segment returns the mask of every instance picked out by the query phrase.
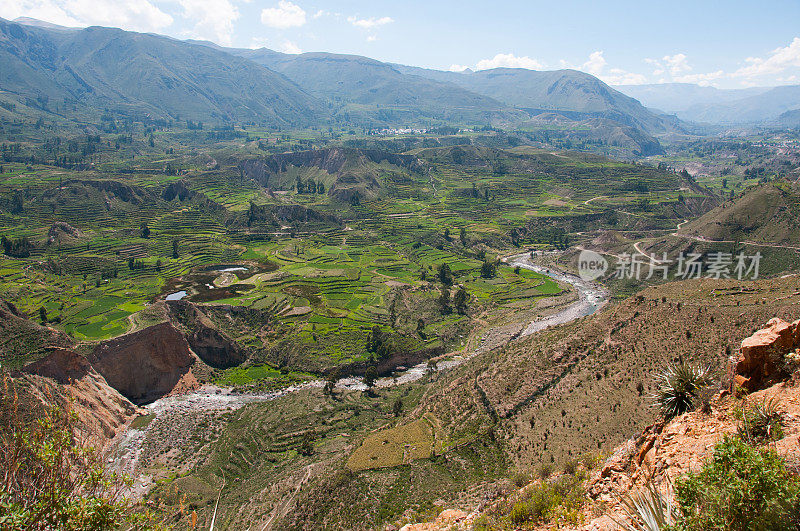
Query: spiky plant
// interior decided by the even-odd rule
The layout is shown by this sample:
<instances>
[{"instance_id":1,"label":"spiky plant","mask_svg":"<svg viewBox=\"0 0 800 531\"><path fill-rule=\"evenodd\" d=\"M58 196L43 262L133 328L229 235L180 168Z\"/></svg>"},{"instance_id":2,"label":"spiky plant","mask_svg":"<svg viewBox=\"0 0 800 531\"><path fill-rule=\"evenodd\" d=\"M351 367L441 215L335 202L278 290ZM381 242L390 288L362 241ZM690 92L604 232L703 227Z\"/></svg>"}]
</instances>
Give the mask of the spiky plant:
<instances>
[{"instance_id":1,"label":"spiky plant","mask_svg":"<svg viewBox=\"0 0 800 531\"><path fill-rule=\"evenodd\" d=\"M624 522L615 521L621 528L627 531L662 531L674 525L679 515L678 508L671 502L671 494L664 494L656 487L650 475L644 487L626 495L621 501L621 505L623 512L628 520ZM667 482L667 490L671 491L671 485Z\"/></svg>"},{"instance_id":2,"label":"spiky plant","mask_svg":"<svg viewBox=\"0 0 800 531\"><path fill-rule=\"evenodd\" d=\"M738 433L741 438L752 444L759 444L783 438L783 415L778 411L776 402L773 397L772 399L757 401L748 406L742 408L736 415L741 422L738 428Z\"/></svg>"},{"instance_id":3,"label":"spiky plant","mask_svg":"<svg viewBox=\"0 0 800 531\"><path fill-rule=\"evenodd\" d=\"M692 366L684 363L670 367L659 375L660 383L656 396L656 402L665 418L668 420L693 409L696 400L701 391L712 383L709 368Z\"/></svg>"}]
</instances>

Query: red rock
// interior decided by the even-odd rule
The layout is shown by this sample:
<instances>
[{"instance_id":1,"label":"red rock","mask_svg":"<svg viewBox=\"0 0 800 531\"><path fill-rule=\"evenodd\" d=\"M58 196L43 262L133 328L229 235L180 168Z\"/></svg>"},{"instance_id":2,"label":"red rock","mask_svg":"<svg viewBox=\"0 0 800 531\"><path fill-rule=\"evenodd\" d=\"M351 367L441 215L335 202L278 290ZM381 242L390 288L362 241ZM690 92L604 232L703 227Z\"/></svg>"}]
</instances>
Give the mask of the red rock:
<instances>
[{"instance_id":1,"label":"red rock","mask_svg":"<svg viewBox=\"0 0 800 531\"><path fill-rule=\"evenodd\" d=\"M741 387L751 392L760 389L765 385L789 375L783 373L784 368L783 356L800 344L797 339L799 321L791 324L779 318L773 318L767 324L767 328L756 331L753 335L743 340L741 346L740 354L735 363L733 374L733 384Z\"/></svg>"}]
</instances>

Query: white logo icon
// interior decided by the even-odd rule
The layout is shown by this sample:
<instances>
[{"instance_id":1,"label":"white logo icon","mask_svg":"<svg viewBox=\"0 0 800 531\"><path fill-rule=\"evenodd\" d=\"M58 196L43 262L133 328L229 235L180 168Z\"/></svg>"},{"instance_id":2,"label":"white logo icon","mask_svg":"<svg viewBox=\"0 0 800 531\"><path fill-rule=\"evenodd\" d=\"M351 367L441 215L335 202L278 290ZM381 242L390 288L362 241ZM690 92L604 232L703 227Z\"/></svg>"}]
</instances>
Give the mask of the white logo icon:
<instances>
[{"instance_id":1,"label":"white logo icon","mask_svg":"<svg viewBox=\"0 0 800 531\"><path fill-rule=\"evenodd\" d=\"M578 271L581 278L586 281L592 281L597 279L603 275L608 269L608 261L600 254L590 250L583 250L580 254L578 260Z\"/></svg>"}]
</instances>

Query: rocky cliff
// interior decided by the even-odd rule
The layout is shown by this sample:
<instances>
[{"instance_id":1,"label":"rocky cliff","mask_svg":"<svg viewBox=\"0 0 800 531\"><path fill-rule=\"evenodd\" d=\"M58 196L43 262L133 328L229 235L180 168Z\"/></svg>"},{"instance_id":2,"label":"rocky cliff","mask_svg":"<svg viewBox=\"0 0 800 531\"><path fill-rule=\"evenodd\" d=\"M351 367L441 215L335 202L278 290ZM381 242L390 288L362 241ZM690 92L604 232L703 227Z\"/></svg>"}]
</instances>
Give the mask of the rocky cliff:
<instances>
[{"instance_id":1,"label":"rocky cliff","mask_svg":"<svg viewBox=\"0 0 800 531\"><path fill-rule=\"evenodd\" d=\"M23 392L43 405L69 405L78 418L77 426L82 439L101 447L116 436L132 420L140 413L139 409L110 385L91 365L85 357L69 349L55 349L50 355L24 366L23 373L18 376L18 381Z\"/></svg>"},{"instance_id":2,"label":"rocky cliff","mask_svg":"<svg viewBox=\"0 0 800 531\"><path fill-rule=\"evenodd\" d=\"M198 360L186 339L171 323L165 322L100 343L88 357L89 362L107 380L109 384L134 403L147 403L170 393Z\"/></svg>"}]
</instances>

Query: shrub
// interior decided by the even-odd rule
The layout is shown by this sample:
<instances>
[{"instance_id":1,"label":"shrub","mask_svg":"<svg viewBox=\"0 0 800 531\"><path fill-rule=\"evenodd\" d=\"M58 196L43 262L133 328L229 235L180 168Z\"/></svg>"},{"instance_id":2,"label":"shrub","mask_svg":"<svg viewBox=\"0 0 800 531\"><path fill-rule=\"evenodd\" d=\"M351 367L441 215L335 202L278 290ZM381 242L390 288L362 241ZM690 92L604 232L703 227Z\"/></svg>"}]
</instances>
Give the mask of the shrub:
<instances>
[{"instance_id":1,"label":"shrub","mask_svg":"<svg viewBox=\"0 0 800 531\"><path fill-rule=\"evenodd\" d=\"M577 458L571 458L564 462L563 469L564 473L570 475L574 475L577 471L579 462Z\"/></svg>"},{"instance_id":2,"label":"shrub","mask_svg":"<svg viewBox=\"0 0 800 531\"><path fill-rule=\"evenodd\" d=\"M700 472L688 474L676 483L676 495L681 514L675 529L681 530L764 530L797 528L800 505L800 479L787 470L785 462L774 449L753 447L738 437L726 437L714 447L713 456L707 460Z\"/></svg>"},{"instance_id":3,"label":"shrub","mask_svg":"<svg viewBox=\"0 0 800 531\"><path fill-rule=\"evenodd\" d=\"M537 470L537 475L542 479L548 479L553 472L553 465L550 463L546 463L542 462Z\"/></svg>"},{"instance_id":4,"label":"shrub","mask_svg":"<svg viewBox=\"0 0 800 531\"><path fill-rule=\"evenodd\" d=\"M737 417L741 422L738 428L738 433L741 438L752 444L761 444L783 438L782 415L777 409L775 401L771 399L755 403L736 412Z\"/></svg>"},{"instance_id":5,"label":"shrub","mask_svg":"<svg viewBox=\"0 0 800 531\"><path fill-rule=\"evenodd\" d=\"M659 375L661 382L656 397L656 401L666 419L670 419L693 409L695 401L702 390L711 384L710 370L706 368L693 367L684 363L679 365L671 367Z\"/></svg>"},{"instance_id":6,"label":"shrub","mask_svg":"<svg viewBox=\"0 0 800 531\"><path fill-rule=\"evenodd\" d=\"M512 481L517 488L523 487L529 484L533 479L530 473L519 471L512 477Z\"/></svg>"},{"instance_id":7,"label":"shrub","mask_svg":"<svg viewBox=\"0 0 800 531\"><path fill-rule=\"evenodd\" d=\"M119 495L123 484L117 476L107 473L97 452L76 437L76 416L68 407L42 406L33 418L24 418L22 412L31 410L20 404L16 390L9 383L10 379L6 377L0 395L0 468L5 472L0 477L0 528L8 530L81 529L115 529L125 521L131 505Z\"/></svg>"}]
</instances>

